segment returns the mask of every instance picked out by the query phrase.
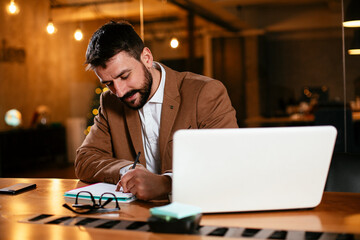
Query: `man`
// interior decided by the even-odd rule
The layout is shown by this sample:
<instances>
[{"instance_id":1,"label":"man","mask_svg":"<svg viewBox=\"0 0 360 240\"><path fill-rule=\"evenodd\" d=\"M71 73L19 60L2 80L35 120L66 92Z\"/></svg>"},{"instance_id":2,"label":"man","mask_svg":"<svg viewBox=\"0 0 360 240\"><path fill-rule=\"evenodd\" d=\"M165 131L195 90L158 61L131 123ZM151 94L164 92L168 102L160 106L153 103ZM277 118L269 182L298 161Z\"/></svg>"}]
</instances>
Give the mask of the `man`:
<instances>
[{"instance_id":1,"label":"man","mask_svg":"<svg viewBox=\"0 0 360 240\"><path fill-rule=\"evenodd\" d=\"M79 179L88 182L107 182L117 184L117 190L122 187L124 192L130 192L134 194L140 199L147 200L165 198L171 191L172 163L172 138L175 131L180 129L201 128L238 128L235 113L228 96L225 88L221 82L202 76L187 72L181 73L173 70L154 61L151 52L136 33L131 25L125 22L110 22L97 30L90 40L86 54L86 62L99 78L100 82L108 86L110 90L101 95L99 111L90 132L78 150L75 165L75 172ZM138 152L141 152L139 164L133 169L131 169Z\"/></svg>"}]
</instances>

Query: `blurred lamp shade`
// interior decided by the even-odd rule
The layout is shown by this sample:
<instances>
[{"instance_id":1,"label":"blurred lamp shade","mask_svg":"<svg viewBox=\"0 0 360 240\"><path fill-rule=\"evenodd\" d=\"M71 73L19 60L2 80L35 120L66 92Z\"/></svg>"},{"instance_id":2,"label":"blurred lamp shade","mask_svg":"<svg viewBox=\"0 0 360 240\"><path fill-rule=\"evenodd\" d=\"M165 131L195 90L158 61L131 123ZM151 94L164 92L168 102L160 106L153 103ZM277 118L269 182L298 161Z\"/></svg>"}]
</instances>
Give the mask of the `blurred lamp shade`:
<instances>
[{"instance_id":1,"label":"blurred lamp shade","mask_svg":"<svg viewBox=\"0 0 360 240\"><path fill-rule=\"evenodd\" d=\"M346 27L360 27L360 0L351 0L347 7L344 18L343 26Z\"/></svg>"}]
</instances>

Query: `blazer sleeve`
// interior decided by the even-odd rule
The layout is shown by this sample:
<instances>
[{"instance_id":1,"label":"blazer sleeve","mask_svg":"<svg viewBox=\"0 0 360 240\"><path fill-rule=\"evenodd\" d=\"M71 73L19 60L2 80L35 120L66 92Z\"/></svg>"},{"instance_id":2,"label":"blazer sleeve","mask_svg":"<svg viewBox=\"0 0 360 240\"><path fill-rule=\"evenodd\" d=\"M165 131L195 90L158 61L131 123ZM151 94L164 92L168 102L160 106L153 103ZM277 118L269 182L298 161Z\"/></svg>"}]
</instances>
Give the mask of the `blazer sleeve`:
<instances>
[{"instance_id":1,"label":"blazer sleeve","mask_svg":"<svg viewBox=\"0 0 360 240\"><path fill-rule=\"evenodd\" d=\"M224 85L220 81L216 80L211 80L213 81L208 81L204 84L199 93L197 101L197 120L198 128L238 128L235 109L232 107L231 102L226 89Z\"/></svg>"},{"instance_id":2,"label":"blazer sleeve","mask_svg":"<svg viewBox=\"0 0 360 240\"><path fill-rule=\"evenodd\" d=\"M132 162L124 159L115 159L113 153L113 148L109 124L107 117L106 108L104 108L104 100L102 94L100 101L99 113L94 119L94 124L85 139L82 145L78 148L75 163L75 175L81 180L87 182L100 182L117 183L120 178L120 169L125 166L132 164Z\"/></svg>"}]
</instances>

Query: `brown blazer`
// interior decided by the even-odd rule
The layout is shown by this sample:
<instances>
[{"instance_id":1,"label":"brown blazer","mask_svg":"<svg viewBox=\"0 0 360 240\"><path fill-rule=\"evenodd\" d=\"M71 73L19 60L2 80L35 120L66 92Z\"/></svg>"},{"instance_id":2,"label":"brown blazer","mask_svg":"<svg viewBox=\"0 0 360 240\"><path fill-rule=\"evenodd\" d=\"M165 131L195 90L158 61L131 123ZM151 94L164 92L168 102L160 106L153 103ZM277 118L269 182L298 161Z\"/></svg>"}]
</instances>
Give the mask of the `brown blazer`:
<instances>
[{"instance_id":1,"label":"brown blazer","mask_svg":"<svg viewBox=\"0 0 360 240\"><path fill-rule=\"evenodd\" d=\"M180 129L221 128L238 128L234 109L231 103L224 85L219 81L203 76L187 72L179 73L163 65L166 72L166 77L159 136L159 144L162 168L162 172L171 171L172 167L172 138L175 131ZM101 95L99 113L94 119L94 124L83 143L77 151L77 156L75 162L75 172L78 178L87 182L102 182L117 183L120 178L119 170L123 167L133 163L137 152L144 152L143 148L140 117L137 110L133 110L127 107L111 92L107 91ZM140 158L140 164L147 165L143 153Z\"/></svg>"}]
</instances>

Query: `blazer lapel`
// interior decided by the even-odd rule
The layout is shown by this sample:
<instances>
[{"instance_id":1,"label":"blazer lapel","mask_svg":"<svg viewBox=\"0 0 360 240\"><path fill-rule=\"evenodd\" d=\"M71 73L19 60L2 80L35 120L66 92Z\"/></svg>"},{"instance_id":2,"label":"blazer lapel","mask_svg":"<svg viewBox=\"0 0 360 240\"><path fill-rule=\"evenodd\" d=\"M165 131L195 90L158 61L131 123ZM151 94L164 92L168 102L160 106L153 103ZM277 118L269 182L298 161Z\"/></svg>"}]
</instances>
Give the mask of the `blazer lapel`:
<instances>
[{"instance_id":1,"label":"blazer lapel","mask_svg":"<svg viewBox=\"0 0 360 240\"><path fill-rule=\"evenodd\" d=\"M164 168L164 162L167 145L170 140L172 133L172 129L179 109L180 103L180 96L177 84L180 80L178 75L172 70L163 65L161 65L165 68L166 74L165 86L163 103L161 117L161 121L159 137L160 156L162 160L162 168Z\"/></svg>"},{"instance_id":2,"label":"blazer lapel","mask_svg":"<svg viewBox=\"0 0 360 240\"><path fill-rule=\"evenodd\" d=\"M141 164L146 168L146 164L144 151L142 139L141 127L141 123L138 111L125 107L125 110L126 120L129 131L130 136L135 150L135 154L136 154L141 151L140 159L139 159ZM135 160L135 155L134 158Z\"/></svg>"}]
</instances>

